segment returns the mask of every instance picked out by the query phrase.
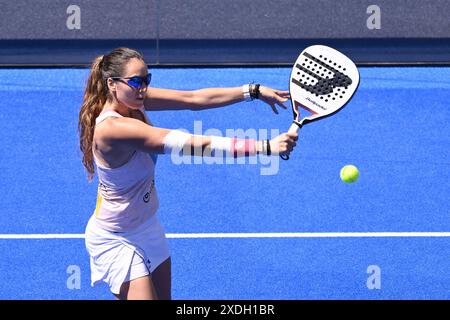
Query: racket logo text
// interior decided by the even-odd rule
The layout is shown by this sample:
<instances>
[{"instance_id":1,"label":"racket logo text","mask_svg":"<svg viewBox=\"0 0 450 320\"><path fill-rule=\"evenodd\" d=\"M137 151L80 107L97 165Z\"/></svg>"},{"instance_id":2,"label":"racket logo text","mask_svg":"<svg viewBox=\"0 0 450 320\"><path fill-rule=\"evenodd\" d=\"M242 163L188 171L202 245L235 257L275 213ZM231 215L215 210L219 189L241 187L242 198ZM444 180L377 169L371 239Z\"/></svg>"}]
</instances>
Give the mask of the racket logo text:
<instances>
[{"instance_id":1,"label":"racket logo text","mask_svg":"<svg viewBox=\"0 0 450 320\"><path fill-rule=\"evenodd\" d=\"M312 104L324 110L325 111L328 109L323 106L319 104L315 101L314 101L308 97L307 96L306 100L310 101Z\"/></svg>"}]
</instances>

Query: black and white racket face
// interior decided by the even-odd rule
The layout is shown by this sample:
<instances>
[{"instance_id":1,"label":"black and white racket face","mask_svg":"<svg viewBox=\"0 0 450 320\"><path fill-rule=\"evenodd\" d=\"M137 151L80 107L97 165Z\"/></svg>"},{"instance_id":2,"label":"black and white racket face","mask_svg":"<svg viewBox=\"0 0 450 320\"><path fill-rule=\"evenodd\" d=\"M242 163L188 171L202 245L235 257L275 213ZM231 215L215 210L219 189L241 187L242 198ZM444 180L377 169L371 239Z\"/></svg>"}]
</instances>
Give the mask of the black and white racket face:
<instances>
[{"instance_id":1,"label":"black and white racket face","mask_svg":"<svg viewBox=\"0 0 450 320\"><path fill-rule=\"evenodd\" d=\"M355 64L347 57L341 53L329 47L320 45L315 45L307 48L300 54L295 63L292 70L290 80L290 92L293 108L295 121L302 125L336 113L351 99L359 84L359 73Z\"/></svg>"}]
</instances>

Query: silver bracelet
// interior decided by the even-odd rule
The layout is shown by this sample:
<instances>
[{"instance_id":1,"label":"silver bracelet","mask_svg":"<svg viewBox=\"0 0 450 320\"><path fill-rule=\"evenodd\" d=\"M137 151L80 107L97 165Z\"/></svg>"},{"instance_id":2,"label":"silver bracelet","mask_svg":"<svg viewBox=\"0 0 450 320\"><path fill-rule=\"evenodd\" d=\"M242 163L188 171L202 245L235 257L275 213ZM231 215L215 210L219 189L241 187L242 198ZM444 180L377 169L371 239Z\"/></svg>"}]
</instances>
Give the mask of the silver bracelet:
<instances>
[{"instance_id":1,"label":"silver bracelet","mask_svg":"<svg viewBox=\"0 0 450 320\"><path fill-rule=\"evenodd\" d=\"M260 141L262 142L262 153L263 155L267 155L267 141L265 140Z\"/></svg>"},{"instance_id":2,"label":"silver bracelet","mask_svg":"<svg viewBox=\"0 0 450 320\"><path fill-rule=\"evenodd\" d=\"M248 102L253 100L250 94L250 85L248 84L242 86L243 96L244 94L244 100Z\"/></svg>"}]
</instances>

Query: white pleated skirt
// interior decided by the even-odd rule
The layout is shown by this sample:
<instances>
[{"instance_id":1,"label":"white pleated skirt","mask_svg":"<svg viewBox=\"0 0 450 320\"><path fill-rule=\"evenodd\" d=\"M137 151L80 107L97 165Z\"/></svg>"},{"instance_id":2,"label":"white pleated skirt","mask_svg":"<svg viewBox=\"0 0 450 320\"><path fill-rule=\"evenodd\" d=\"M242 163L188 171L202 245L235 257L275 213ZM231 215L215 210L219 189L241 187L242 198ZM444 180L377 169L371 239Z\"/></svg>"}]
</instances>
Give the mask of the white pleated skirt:
<instances>
[{"instance_id":1,"label":"white pleated skirt","mask_svg":"<svg viewBox=\"0 0 450 320\"><path fill-rule=\"evenodd\" d=\"M86 248L90 256L91 280L92 287L99 282L104 282L108 284L112 293L119 294L121 285L125 282L151 274L159 265L170 257L168 245L164 230L156 214L133 231L117 233L105 230L98 226L93 215L88 222L85 233L85 240Z\"/></svg>"}]
</instances>

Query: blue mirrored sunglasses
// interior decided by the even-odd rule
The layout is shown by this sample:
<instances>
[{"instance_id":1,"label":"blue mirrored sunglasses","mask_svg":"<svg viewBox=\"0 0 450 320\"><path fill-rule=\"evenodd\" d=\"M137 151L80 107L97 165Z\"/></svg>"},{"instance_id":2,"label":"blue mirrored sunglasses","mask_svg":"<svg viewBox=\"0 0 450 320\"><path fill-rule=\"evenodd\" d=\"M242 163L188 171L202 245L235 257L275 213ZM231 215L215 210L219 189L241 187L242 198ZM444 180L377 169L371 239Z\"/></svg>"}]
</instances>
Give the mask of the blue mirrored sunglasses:
<instances>
[{"instance_id":1,"label":"blue mirrored sunglasses","mask_svg":"<svg viewBox=\"0 0 450 320\"><path fill-rule=\"evenodd\" d=\"M150 84L152 76L152 74L150 73L145 77L141 77L137 76L131 77L123 77L125 78L119 77L111 77L111 79L116 80L122 80L124 79L128 81L122 81L128 84L130 86L138 89L142 87L145 82L145 87L146 87Z\"/></svg>"}]
</instances>

